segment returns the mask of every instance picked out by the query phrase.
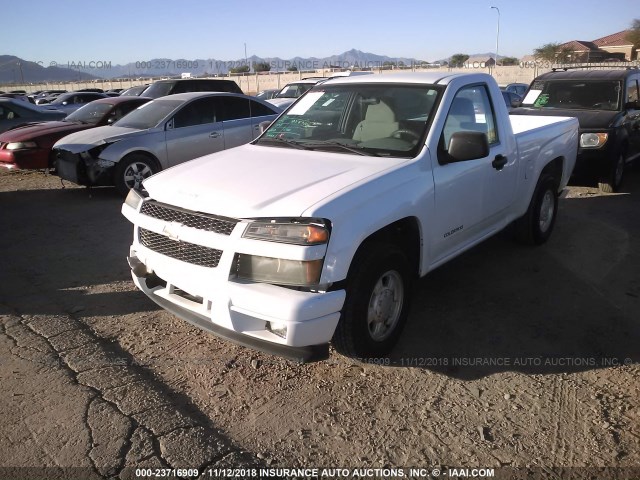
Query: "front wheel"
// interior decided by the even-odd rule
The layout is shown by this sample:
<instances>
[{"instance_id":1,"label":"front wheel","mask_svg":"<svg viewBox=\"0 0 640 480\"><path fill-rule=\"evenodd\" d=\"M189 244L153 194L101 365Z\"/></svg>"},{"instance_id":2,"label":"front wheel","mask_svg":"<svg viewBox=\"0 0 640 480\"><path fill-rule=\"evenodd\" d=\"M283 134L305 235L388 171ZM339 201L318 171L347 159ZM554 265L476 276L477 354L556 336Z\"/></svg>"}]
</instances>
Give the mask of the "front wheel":
<instances>
[{"instance_id":1,"label":"front wheel","mask_svg":"<svg viewBox=\"0 0 640 480\"><path fill-rule=\"evenodd\" d=\"M371 244L356 255L347 280L347 294L340 321L333 338L333 344L337 351L347 356L361 358L376 358L387 354L395 345L408 316L413 276L406 257L402 252L393 246L381 244Z\"/></svg>"},{"instance_id":2,"label":"front wheel","mask_svg":"<svg viewBox=\"0 0 640 480\"><path fill-rule=\"evenodd\" d=\"M158 169L153 161L144 155L133 154L126 157L118 163L115 169L115 175L114 182L117 189L122 195L127 195L130 189L134 188L138 190L142 189L142 182L147 178L156 173Z\"/></svg>"},{"instance_id":3,"label":"front wheel","mask_svg":"<svg viewBox=\"0 0 640 480\"><path fill-rule=\"evenodd\" d=\"M620 152L616 158L615 162L608 176L599 180L598 185L600 190L604 193L612 193L618 191L622 183L626 162L624 153Z\"/></svg>"},{"instance_id":4,"label":"front wheel","mask_svg":"<svg viewBox=\"0 0 640 480\"><path fill-rule=\"evenodd\" d=\"M538 181L528 209L524 216L518 219L515 224L516 230L516 238L520 243L539 245L545 243L550 236L553 230L557 216L558 202L556 187L556 182L553 176L547 174L543 174Z\"/></svg>"}]
</instances>

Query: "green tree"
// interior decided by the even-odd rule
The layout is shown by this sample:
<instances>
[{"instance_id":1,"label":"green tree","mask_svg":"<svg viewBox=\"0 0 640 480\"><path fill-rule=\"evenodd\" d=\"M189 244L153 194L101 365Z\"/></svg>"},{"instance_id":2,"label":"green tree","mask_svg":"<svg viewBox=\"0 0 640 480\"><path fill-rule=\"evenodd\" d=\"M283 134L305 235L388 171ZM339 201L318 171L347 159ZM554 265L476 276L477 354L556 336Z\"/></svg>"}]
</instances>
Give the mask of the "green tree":
<instances>
[{"instance_id":1,"label":"green tree","mask_svg":"<svg viewBox=\"0 0 640 480\"><path fill-rule=\"evenodd\" d=\"M504 57L500 59L500 64L504 66L510 66L517 65L519 61L518 58L512 57Z\"/></svg>"},{"instance_id":2,"label":"green tree","mask_svg":"<svg viewBox=\"0 0 640 480\"><path fill-rule=\"evenodd\" d=\"M460 53L457 53L452 56L449 63L451 67L462 67L467 60L469 59L469 55Z\"/></svg>"},{"instance_id":3,"label":"green tree","mask_svg":"<svg viewBox=\"0 0 640 480\"><path fill-rule=\"evenodd\" d=\"M254 71L257 72L266 72L270 71L271 67L269 63L267 62L257 62L259 63L254 63Z\"/></svg>"},{"instance_id":4,"label":"green tree","mask_svg":"<svg viewBox=\"0 0 640 480\"><path fill-rule=\"evenodd\" d=\"M230 69L230 73L236 74L243 73L247 73L250 71L250 67L247 65L241 65L243 66L234 67Z\"/></svg>"},{"instance_id":5,"label":"green tree","mask_svg":"<svg viewBox=\"0 0 640 480\"><path fill-rule=\"evenodd\" d=\"M534 57L538 60L544 60L550 62L565 62L568 58L572 51L567 48L562 46L562 44L555 42L551 42L553 43L548 43L538 48L534 49Z\"/></svg>"},{"instance_id":6,"label":"green tree","mask_svg":"<svg viewBox=\"0 0 640 480\"><path fill-rule=\"evenodd\" d=\"M633 43L633 47L634 51L640 48L640 19L634 19L632 23L631 28L625 36L625 39ZM633 58L633 51L632 53L632 60Z\"/></svg>"}]
</instances>

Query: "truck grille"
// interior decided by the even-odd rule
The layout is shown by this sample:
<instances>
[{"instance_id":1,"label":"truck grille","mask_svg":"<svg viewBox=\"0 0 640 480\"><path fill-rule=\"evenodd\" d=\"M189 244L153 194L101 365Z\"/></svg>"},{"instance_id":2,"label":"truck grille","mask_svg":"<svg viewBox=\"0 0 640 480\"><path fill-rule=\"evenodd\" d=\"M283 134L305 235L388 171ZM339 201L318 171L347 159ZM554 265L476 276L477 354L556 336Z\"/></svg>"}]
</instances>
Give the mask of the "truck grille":
<instances>
[{"instance_id":1,"label":"truck grille","mask_svg":"<svg viewBox=\"0 0 640 480\"><path fill-rule=\"evenodd\" d=\"M139 240L142 245L160 254L195 265L212 268L217 267L223 251L182 241L173 240L165 236L140 228L139 231Z\"/></svg>"},{"instance_id":2,"label":"truck grille","mask_svg":"<svg viewBox=\"0 0 640 480\"><path fill-rule=\"evenodd\" d=\"M141 210L142 214L158 219L170 222L178 222L185 226L226 235L230 235L238 220L187 211L151 200L143 203Z\"/></svg>"}]
</instances>

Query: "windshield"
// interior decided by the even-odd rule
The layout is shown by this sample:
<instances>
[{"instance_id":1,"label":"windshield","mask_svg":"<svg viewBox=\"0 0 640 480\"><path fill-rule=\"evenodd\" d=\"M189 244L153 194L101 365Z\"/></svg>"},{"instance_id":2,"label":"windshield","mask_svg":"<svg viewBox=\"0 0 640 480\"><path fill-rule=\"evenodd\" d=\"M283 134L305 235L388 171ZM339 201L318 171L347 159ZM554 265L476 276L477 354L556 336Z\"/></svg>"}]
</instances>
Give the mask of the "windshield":
<instances>
[{"instance_id":1,"label":"windshield","mask_svg":"<svg viewBox=\"0 0 640 480\"><path fill-rule=\"evenodd\" d=\"M123 117L123 118L113 124L115 126L128 128L145 129L153 128L169 115L179 106L184 103L179 100L167 100L163 99L149 102L139 107Z\"/></svg>"},{"instance_id":2,"label":"windshield","mask_svg":"<svg viewBox=\"0 0 640 480\"><path fill-rule=\"evenodd\" d=\"M148 88L148 85L141 85L143 86L132 87L124 91L119 95L121 96L139 96L144 90Z\"/></svg>"},{"instance_id":3,"label":"windshield","mask_svg":"<svg viewBox=\"0 0 640 480\"><path fill-rule=\"evenodd\" d=\"M148 87L144 92L145 97L153 98L157 98L162 97L168 95L171 90L175 84L175 82L156 82Z\"/></svg>"},{"instance_id":4,"label":"windshield","mask_svg":"<svg viewBox=\"0 0 640 480\"><path fill-rule=\"evenodd\" d=\"M286 86L277 94L275 98L297 98L312 88L316 84L312 83L301 83L297 84L293 83Z\"/></svg>"},{"instance_id":5,"label":"windshield","mask_svg":"<svg viewBox=\"0 0 640 480\"><path fill-rule=\"evenodd\" d=\"M537 81L532 84L528 94L522 102L522 106L529 105L542 108L581 109L594 110L607 110L614 111L619 110L621 98L621 81L603 80L555 80L553 81Z\"/></svg>"},{"instance_id":6,"label":"windshield","mask_svg":"<svg viewBox=\"0 0 640 480\"><path fill-rule=\"evenodd\" d=\"M80 108L73 113L65 117L64 121L85 123L94 125L100 122L103 118L113 107L113 105L105 103L94 103L92 102Z\"/></svg>"},{"instance_id":7,"label":"windshield","mask_svg":"<svg viewBox=\"0 0 640 480\"><path fill-rule=\"evenodd\" d=\"M67 94L62 94L56 97L50 104L61 104L65 101L69 100L73 95L72 93L65 93Z\"/></svg>"},{"instance_id":8,"label":"windshield","mask_svg":"<svg viewBox=\"0 0 640 480\"><path fill-rule=\"evenodd\" d=\"M321 85L310 91L272 124L256 143L263 145L292 148L319 149L379 156L414 157L424 143L427 127L433 113L440 89L431 85L417 85L352 84L348 85Z\"/></svg>"}]
</instances>

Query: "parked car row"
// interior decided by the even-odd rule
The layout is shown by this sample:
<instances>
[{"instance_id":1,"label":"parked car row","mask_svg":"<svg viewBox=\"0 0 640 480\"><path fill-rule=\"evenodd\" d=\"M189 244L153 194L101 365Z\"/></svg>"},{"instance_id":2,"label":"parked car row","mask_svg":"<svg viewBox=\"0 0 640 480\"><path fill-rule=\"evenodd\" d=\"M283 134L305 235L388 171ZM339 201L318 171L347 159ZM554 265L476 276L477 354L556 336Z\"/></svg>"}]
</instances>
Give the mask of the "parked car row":
<instances>
[{"instance_id":1,"label":"parked car row","mask_svg":"<svg viewBox=\"0 0 640 480\"><path fill-rule=\"evenodd\" d=\"M8 131L0 136L0 162L6 166L22 169L45 169L54 167L55 159L51 152L55 142L72 133L114 123L131 111L150 100L143 97L118 97L100 99L83 106L59 121L51 121L31 124Z\"/></svg>"},{"instance_id":2,"label":"parked car row","mask_svg":"<svg viewBox=\"0 0 640 480\"><path fill-rule=\"evenodd\" d=\"M258 135L261 122L271 122L282 110L259 99L243 95L236 83L228 80L174 80L157 82L147 88L155 99L146 96L124 95L109 97L105 93L89 92L66 92L44 108L24 103L24 107L34 114L33 121L0 134L0 166L7 168L32 169L54 168L60 177L78 184L90 186L115 185L123 194L133 187L140 187L142 181L153 173L200 156L248 143ZM54 117L51 122L33 123L40 119L35 114ZM24 122L25 115L21 113L11 120ZM189 93L176 93L176 91L203 90ZM7 100L13 104L22 103L15 100ZM215 88L222 91L206 91Z\"/></svg>"}]
</instances>

